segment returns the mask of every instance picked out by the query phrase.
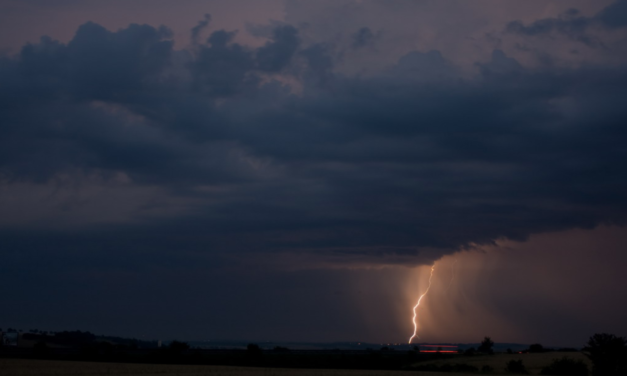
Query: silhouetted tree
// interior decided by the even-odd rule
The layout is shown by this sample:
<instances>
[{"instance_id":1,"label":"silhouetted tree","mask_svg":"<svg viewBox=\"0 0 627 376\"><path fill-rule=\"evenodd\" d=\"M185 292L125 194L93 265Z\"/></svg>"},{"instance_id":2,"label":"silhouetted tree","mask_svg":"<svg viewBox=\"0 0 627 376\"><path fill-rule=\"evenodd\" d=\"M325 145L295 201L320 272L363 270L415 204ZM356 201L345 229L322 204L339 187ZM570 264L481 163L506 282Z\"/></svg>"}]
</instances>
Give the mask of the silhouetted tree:
<instances>
[{"instance_id":1,"label":"silhouetted tree","mask_svg":"<svg viewBox=\"0 0 627 376\"><path fill-rule=\"evenodd\" d=\"M78 331L70 331L56 332L54 338L54 342L62 344L68 346L83 346L88 345L94 342L96 337L95 335L89 332L85 331L85 332L77 330Z\"/></svg>"},{"instance_id":2,"label":"silhouetted tree","mask_svg":"<svg viewBox=\"0 0 627 376\"><path fill-rule=\"evenodd\" d=\"M566 357L559 359L554 359L552 363L548 366L542 368L541 373L543 375L570 376L588 376L588 367L584 362L580 360L576 360Z\"/></svg>"},{"instance_id":3,"label":"silhouetted tree","mask_svg":"<svg viewBox=\"0 0 627 376\"><path fill-rule=\"evenodd\" d=\"M98 350L98 354L101 355L109 356L113 355L115 350L115 346L110 343L105 341L100 341L97 346Z\"/></svg>"},{"instance_id":4,"label":"silhouetted tree","mask_svg":"<svg viewBox=\"0 0 627 376\"><path fill-rule=\"evenodd\" d=\"M38 341L33 347L33 354L37 357L45 357L49 355L50 353L50 349L48 345L44 342L42 341Z\"/></svg>"},{"instance_id":5,"label":"silhouetted tree","mask_svg":"<svg viewBox=\"0 0 627 376\"><path fill-rule=\"evenodd\" d=\"M494 369L489 365L483 365L481 369L481 373L492 373Z\"/></svg>"},{"instance_id":6,"label":"silhouetted tree","mask_svg":"<svg viewBox=\"0 0 627 376\"><path fill-rule=\"evenodd\" d=\"M254 356L256 357L261 355L262 354L262 350L261 349L257 344L252 344L252 343L247 345L247 354L250 356Z\"/></svg>"},{"instance_id":7,"label":"silhouetted tree","mask_svg":"<svg viewBox=\"0 0 627 376\"><path fill-rule=\"evenodd\" d=\"M567 347L563 348L560 348L555 351L562 352L580 352L580 350L575 348Z\"/></svg>"},{"instance_id":8,"label":"silhouetted tree","mask_svg":"<svg viewBox=\"0 0 627 376\"><path fill-rule=\"evenodd\" d=\"M589 357L593 364L592 374L595 376L610 375L627 375L627 340L622 337L618 337L612 334L603 333L599 334L594 334L589 340L586 347L582 350Z\"/></svg>"},{"instance_id":9,"label":"silhouetted tree","mask_svg":"<svg viewBox=\"0 0 627 376\"><path fill-rule=\"evenodd\" d=\"M506 371L511 373L518 374L527 374L529 373L524 365L522 360L510 360L506 365Z\"/></svg>"},{"instance_id":10,"label":"silhouetted tree","mask_svg":"<svg viewBox=\"0 0 627 376\"><path fill-rule=\"evenodd\" d=\"M133 339L131 340L130 340L128 345L129 349L133 350L137 350L139 347L139 343L137 339Z\"/></svg>"},{"instance_id":11,"label":"silhouetted tree","mask_svg":"<svg viewBox=\"0 0 627 376\"><path fill-rule=\"evenodd\" d=\"M190 346L187 343L175 340L168 345L168 349L169 353L176 356L180 355L185 351L189 350Z\"/></svg>"},{"instance_id":12,"label":"silhouetted tree","mask_svg":"<svg viewBox=\"0 0 627 376\"><path fill-rule=\"evenodd\" d=\"M530 345L527 351L530 353L541 353L546 351L542 345L538 343L536 344L534 344Z\"/></svg>"},{"instance_id":13,"label":"silhouetted tree","mask_svg":"<svg viewBox=\"0 0 627 376\"><path fill-rule=\"evenodd\" d=\"M492 348L494 344L490 337L484 337L484 339L481 343L478 349L479 352L485 353L492 354L493 352Z\"/></svg>"}]
</instances>

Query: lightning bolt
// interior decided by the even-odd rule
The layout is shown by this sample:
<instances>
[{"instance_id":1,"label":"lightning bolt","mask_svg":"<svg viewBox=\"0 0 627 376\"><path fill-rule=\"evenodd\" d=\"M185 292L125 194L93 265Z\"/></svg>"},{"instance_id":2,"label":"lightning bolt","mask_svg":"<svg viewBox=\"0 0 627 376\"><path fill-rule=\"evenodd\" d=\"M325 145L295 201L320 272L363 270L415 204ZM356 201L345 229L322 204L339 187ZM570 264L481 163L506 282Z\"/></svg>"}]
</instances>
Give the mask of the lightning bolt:
<instances>
[{"instance_id":1,"label":"lightning bolt","mask_svg":"<svg viewBox=\"0 0 627 376\"><path fill-rule=\"evenodd\" d=\"M417 309L420 305L422 300L427 294L428 293L431 286L431 282L432 278L435 268L435 262L431 268L431 270L429 278L428 286L426 290L419 298L416 305L414 306L413 310L414 314L413 319L414 330L413 334L410 338L408 343L411 344L412 340L417 336L418 325L417 320Z\"/></svg>"}]
</instances>

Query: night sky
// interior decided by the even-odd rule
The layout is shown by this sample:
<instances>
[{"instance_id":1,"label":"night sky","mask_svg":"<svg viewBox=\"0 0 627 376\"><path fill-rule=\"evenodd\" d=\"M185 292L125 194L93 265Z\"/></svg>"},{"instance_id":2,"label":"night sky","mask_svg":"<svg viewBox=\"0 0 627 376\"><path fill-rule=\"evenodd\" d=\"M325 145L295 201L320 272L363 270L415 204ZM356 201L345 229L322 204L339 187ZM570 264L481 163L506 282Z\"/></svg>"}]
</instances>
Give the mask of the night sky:
<instances>
[{"instance_id":1,"label":"night sky","mask_svg":"<svg viewBox=\"0 0 627 376\"><path fill-rule=\"evenodd\" d=\"M184 0L0 0L0 328L76 329L149 339L406 342L412 333L412 307L427 285L431 265L436 264L432 285L419 310L421 342L476 342L489 335L495 341L581 347L594 332L627 333L627 1L375 0Z\"/></svg>"}]
</instances>

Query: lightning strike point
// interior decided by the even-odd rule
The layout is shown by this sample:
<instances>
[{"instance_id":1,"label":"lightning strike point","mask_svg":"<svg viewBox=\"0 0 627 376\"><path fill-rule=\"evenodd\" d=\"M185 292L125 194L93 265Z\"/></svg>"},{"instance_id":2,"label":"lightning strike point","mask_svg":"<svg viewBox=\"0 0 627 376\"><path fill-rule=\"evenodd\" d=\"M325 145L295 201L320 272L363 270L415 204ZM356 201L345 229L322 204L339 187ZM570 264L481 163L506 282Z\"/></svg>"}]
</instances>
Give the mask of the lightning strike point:
<instances>
[{"instance_id":1,"label":"lightning strike point","mask_svg":"<svg viewBox=\"0 0 627 376\"><path fill-rule=\"evenodd\" d=\"M414 306L413 310L414 314L413 319L414 331L408 342L410 344L411 344L413 339L418 336L417 335L418 326L417 319L417 310L420 305L422 300L427 294L428 293L431 286L431 282L432 278L435 268L435 262L431 268L431 270L429 278L428 286L426 290L419 298L416 305Z\"/></svg>"}]
</instances>

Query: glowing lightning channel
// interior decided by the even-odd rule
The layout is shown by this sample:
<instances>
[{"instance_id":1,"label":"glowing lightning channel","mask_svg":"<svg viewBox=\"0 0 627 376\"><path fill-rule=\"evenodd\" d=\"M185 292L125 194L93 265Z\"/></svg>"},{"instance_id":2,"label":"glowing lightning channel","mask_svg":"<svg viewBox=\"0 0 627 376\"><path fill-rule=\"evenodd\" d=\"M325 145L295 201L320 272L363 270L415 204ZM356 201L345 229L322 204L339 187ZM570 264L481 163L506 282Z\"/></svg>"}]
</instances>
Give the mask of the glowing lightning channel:
<instances>
[{"instance_id":1,"label":"glowing lightning channel","mask_svg":"<svg viewBox=\"0 0 627 376\"><path fill-rule=\"evenodd\" d=\"M410 338L408 343L411 344L412 340L417 336L418 323L417 325L417 309L420 305L421 301L427 294L428 293L431 286L431 281L435 267L435 262L434 264L431 268L431 270L429 278L428 286L426 290L419 298L416 305L415 305L413 309L414 315L413 317L414 331L413 335Z\"/></svg>"}]
</instances>

